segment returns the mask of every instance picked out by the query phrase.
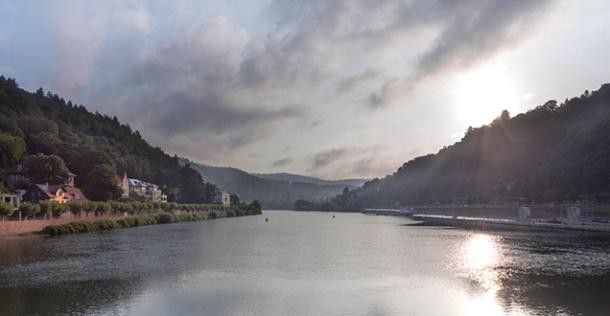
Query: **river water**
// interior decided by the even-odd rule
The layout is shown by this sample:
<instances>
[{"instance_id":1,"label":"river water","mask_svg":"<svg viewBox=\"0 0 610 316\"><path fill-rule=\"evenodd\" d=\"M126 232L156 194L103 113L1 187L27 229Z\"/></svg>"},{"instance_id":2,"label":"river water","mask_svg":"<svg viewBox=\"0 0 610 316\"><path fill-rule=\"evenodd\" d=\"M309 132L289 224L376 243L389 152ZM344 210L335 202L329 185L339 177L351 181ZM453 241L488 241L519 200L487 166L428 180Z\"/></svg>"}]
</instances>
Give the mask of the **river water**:
<instances>
[{"instance_id":1,"label":"river water","mask_svg":"<svg viewBox=\"0 0 610 316\"><path fill-rule=\"evenodd\" d=\"M109 232L47 238L22 238L0 241L0 315L487 315L610 315L610 237L602 235L567 232L498 232L415 226L411 220L404 218L351 214L305 213L282 211L266 211L263 215L202 222L152 226Z\"/></svg>"}]
</instances>

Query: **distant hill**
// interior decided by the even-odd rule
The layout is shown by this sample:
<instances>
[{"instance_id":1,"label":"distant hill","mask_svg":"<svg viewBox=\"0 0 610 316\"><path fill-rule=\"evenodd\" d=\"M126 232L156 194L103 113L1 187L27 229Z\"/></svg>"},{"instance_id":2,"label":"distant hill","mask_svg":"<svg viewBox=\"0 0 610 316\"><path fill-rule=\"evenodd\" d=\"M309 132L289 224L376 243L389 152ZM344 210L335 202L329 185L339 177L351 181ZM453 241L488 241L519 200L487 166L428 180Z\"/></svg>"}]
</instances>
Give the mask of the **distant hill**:
<instances>
[{"instance_id":1,"label":"distant hill","mask_svg":"<svg viewBox=\"0 0 610 316\"><path fill-rule=\"evenodd\" d=\"M255 176L263 179L280 180L280 181L295 182L309 183L319 185L337 185L349 187L358 187L364 184L368 179L352 179L330 180L322 179L314 177L287 173L272 173L268 174L262 173L251 173Z\"/></svg>"},{"instance_id":2,"label":"distant hill","mask_svg":"<svg viewBox=\"0 0 610 316\"><path fill-rule=\"evenodd\" d=\"M538 202L572 201L577 200L607 200L610 195L610 84L605 84L597 91L591 93L587 91L582 95L563 102L550 101L528 112L511 118L508 112L503 112L501 116L488 125L477 128L469 128L462 139L453 145L441 149L438 153L416 158L403 164L396 172L383 178L369 181L363 187L337 197L334 201L344 207L388 206L438 203L442 204L457 203L471 204L509 201Z\"/></svg>"},{"instance_id":3,"label":"distant hill","mask_svg":"<svg viewBox=\"0 0 610 316\"><path fill-rule=\"evenodd\" d=\"M236 194L243 200L250 200L257 199L267 208L292 208L295 201L300 199L315 200L325 199L333 197L341 192L346 187L353 189L365 182L362 180L342 180L336 181L328 180L324 180L312 177L285 174L281 175L253 175L237 168L225 167L216 167L198 163L190 162L191 167L200 172L205 181L211 182L226 190Z\"/></svg>"}]
</instances>

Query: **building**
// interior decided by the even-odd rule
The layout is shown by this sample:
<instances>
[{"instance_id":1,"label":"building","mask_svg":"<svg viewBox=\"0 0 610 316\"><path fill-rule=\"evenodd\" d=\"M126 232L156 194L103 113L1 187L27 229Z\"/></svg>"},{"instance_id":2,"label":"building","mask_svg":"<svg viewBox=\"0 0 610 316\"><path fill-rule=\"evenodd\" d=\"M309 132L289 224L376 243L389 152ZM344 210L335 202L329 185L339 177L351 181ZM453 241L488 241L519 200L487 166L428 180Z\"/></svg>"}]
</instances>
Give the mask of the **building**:
<instances>
[{"instance_id":1,"label":"building","mask_svg":"<svg viewBox=\"0 0 610 316\"><path fill-rule=\"evenodd\" d=\"M8 185L13 188L23 187L28 185L29 181L30 180L26 177L25 170L22 164L19 164L10 170L7 174L6 180Z\"/></svg>"},{"instance_id":2,"label":"building","mask_svg":"<svg viewBox=\"0 0 610 316\"><path fill-rule=\"evenodd\" d=\"M219 191L221 192L217 192L214 199L214 203L219 204L221 204L225 206L229 206L231 203L230 197L230 193L226 191Z\"/></svg>"},{"instance_id":3,"label":"building","mask_svg":"<svg viewBox=\"0 0 610 316\"><path fill-rule=\"evenodd\" d=\"M34 184L31 189L26 192L23 196L23 201L34 203L38 203L45 200L54 201L60 203L67 203L73 201L87 201L86 197L81 191L81 190L73 186L65 185Z\"/></svg>"},{"instance_id":4,"label":"building","mask_svg":"<svg viewBox=\"0 0 610 316\"><path fill-rule=\"evenodd\" d=\"M7 173L7 182L10 187L15 188L28 187L31 185L30 180L27 176L25 167L21 164L19 164ZM63 178L63 185L74 187L75 185L75 178L78 176L68 170L67 176Z\"/></svg>"},{"instance_id":5,"label":"building","mask_svg":"<svg viewBox=\"0 0 610 316\"><path fill-rule=\"evenodd\" d=\"M121 190L121 197L124 198L128 198L130 193L129 190L129 180L127 176L126 172L124 172L123 175L115 175L115 180L116 184Z\"/></svg>"},{"instance_id":6,"label":"building","mask_svg":"<svg viewBox=\"0 0 610 316\"><path fill-rule=\"evenodd\" d=\"M161 190L157 185L151 183L136 179L128 178L128 187L129 197L135 200L140 201L160 202L165 203L167 202L167 197Z\"/></svg>"},{"instance_id":7,"label":"building","mask_svg":"<svg viewBox=\"0 0 610 316\"><path fill-rule=\"evenodd\" d=\"M0 201L2 201L6 203L11 204L13 207L18 208L20 207L21 199L21 198L19 194L7 193L0 193Z\"/></svg>"}]
</instances>

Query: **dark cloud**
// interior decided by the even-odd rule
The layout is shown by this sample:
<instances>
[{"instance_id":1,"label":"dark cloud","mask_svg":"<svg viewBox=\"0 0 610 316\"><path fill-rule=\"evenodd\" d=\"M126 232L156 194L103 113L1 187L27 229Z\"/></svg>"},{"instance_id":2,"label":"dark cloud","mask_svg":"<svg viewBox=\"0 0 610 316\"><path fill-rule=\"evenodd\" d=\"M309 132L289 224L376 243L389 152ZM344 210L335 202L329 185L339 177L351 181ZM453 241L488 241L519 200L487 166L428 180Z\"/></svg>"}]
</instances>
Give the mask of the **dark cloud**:
<instances>
[{"instance_id":1,"label":"dark cloud","mask_svg":"<svg viewBox=\"0 0 610 316\"><path fill-rule=\"evenodd\" d=\"M387 151L387 147L382 145L366 146L340 147L318 152L310 158L310 167L308 171L313 174L330 178L362 177L367 178L389 173L397 167L403 160L399 157L390 158L380 156L379 153Z\"/></svg>"},{"instance_id":2,"label":"dark cloud","mask_svg":"<svg viewBox=\"0 0 610 316\"><path fill-rule=\"evenodd\" d=\"M292 163L293 162L293 158L282 158L284 159L280 159L273 162L271 166L273 168L284 167Z\"/></svg>"},{"instance_id":3,"label":"dark cloud","mask_svg":"<svg viewBox=\"0 0 610 316\"><path fill-rule=\"evenodd\" d=\"M388 0L379 1L327 0L274 0L264 11L264 17L274 25L250 31L221 15L184 28L158 23L160 17L149 15L149 3L117 10L113 7L78 5L88 10L75 12L79 20L65 19L65 5L53 9L62 34L56 39L62 48L57 54L59 68L52 78L67 90L80 91L89 104L99 104L98 110L115 114L143 132L149 140L173 152L204 160L213 155L241 154L238 148L266 140L279 130L289 133L304 132L337 124L326 107L346 104L343 99L355 95L372 109L379 109L398 102L427 78L476 64L521 41L551 0L448 0L426 1ZM342 159L364 173L367 165L381 164L365 157L351 158L359 153L349 148L335 148L312 156L312 170L323 169ZM266 144L267 148L281 152L286 144ZM392 71L394 64L409 64L403 72ZM392 51L392 61L379 58Z\"/></svg>"},{"instance_id":4,"label":"dark cloud","mask_svg":"<svg viewBox=\"0 0 610 316\"><path fill-rule=\"evenodd\" d=\"M367 70L343 80L339 83L336 92L336 94L340 95L344 95L353 92L357 88L374 78L378 76L377 72L371 69L367 69Z\"/></svg>"},{"instance_id":5,"label":"dark cloud","mask_svg":"<svg viewBox=\"0 0 610 316\"><path fill-rule=\"evenodd\" d=\"M342 158L349 153L349 149L345 148L334 148L329 150L320 152L314 155L313 160L311 167L311 170L316 170L320 168L324 167Z\"/></svg>"}]
</instances>

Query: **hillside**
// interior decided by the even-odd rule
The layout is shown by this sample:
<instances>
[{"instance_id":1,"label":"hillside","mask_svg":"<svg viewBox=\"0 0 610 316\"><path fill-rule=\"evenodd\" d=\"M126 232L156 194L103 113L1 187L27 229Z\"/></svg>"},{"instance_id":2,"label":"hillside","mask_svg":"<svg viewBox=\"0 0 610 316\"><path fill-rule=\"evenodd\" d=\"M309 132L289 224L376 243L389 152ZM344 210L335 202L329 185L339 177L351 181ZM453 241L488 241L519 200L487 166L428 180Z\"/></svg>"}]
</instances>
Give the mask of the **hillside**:
<instances>
[{"instance_id":1,"label":"hillside","mask_svg":"<svg viewBox=\"0 0 610 316\"><path fill-rule=\"evenodd\" d=\"M507 112L488 125L477 128L469 128L461 141L442 149L438 153L416 158L402 165L396 172L381 179L375 179L366 183L363 187L337 197L334 201L343 207L386 206L439 203L444 204L456 203L463 204L521 201L532 202L550 202L581 199L594 200L605 199L610 193L610 84L605 84L597 91L567 100L560 105L555 101L550 101L528 112L511 118Z\"/></svg>"},{"instance_id":2,"label":"hillside","mask_svg":"<svg viewBox=\"0 0 610 316\"><path fill-rule=\"evenodd\" d=\"M259 199L264 206L270 208L292 208L295 201L300 199L315 200L330 198L340 193L346 187L352 189L358 187L350 182L353 181L358 184L357 180L337 181L323 180L311 177L300 176L296 175L289 180L281 177L268 177L250 174L242 170L228 167L217 167L196 163L190 162L191 167L200 172L204 180L212 182L224 189L237 194L243 200ZM304 181L296 181L297 178Z\"/></svg>"},{"instance_id":3,"label":"hillside","mask_svg":"<svg viewBox=\"0 0 610 316\"><path fill-rule=\"evenodd\" d=\"M286 173L251 173L256 177L264 179L277 180L290 182L294 182L309 183L319 185L337 185L347 187L358 187L363 185L368 179L350 179L332 180L322 179L315 177Z\"/></svg>"},{"instance_id":4,"label":"hillside","mask_svg":"<svg viewBox=\"0 0 610 316\"><path fill-rule=\"evenodd\" d=\"M117 118L97 113L91 113L82 105L73 104L52 93L45 93L40 89L34 93L21 89L14 80L0 76L0 136L11 142L0 142L0 155L7 156L12 150L14 158L37 153L60 156L69 169L77 175L76 185L82 188L87 196L96 199L106 199L117 198L117 190L112 190L115 174L126 172L129 177L141 179L160 185L167 194L170 201L201 203L210 201L216 188L212 185L203 183L200 175L188 166L180 165L178 159L170 156L157 147L150 146L142 137L138 131L134 131L126 124L119 122ZM0 167L0 176L15 165L19 159L6 159L2 157L3 163ZM14 150L13 143L25 143L25 153L21 150ZM99 192L102 187L110 188L105 192Z\"/></svg>"}]
</instances>

